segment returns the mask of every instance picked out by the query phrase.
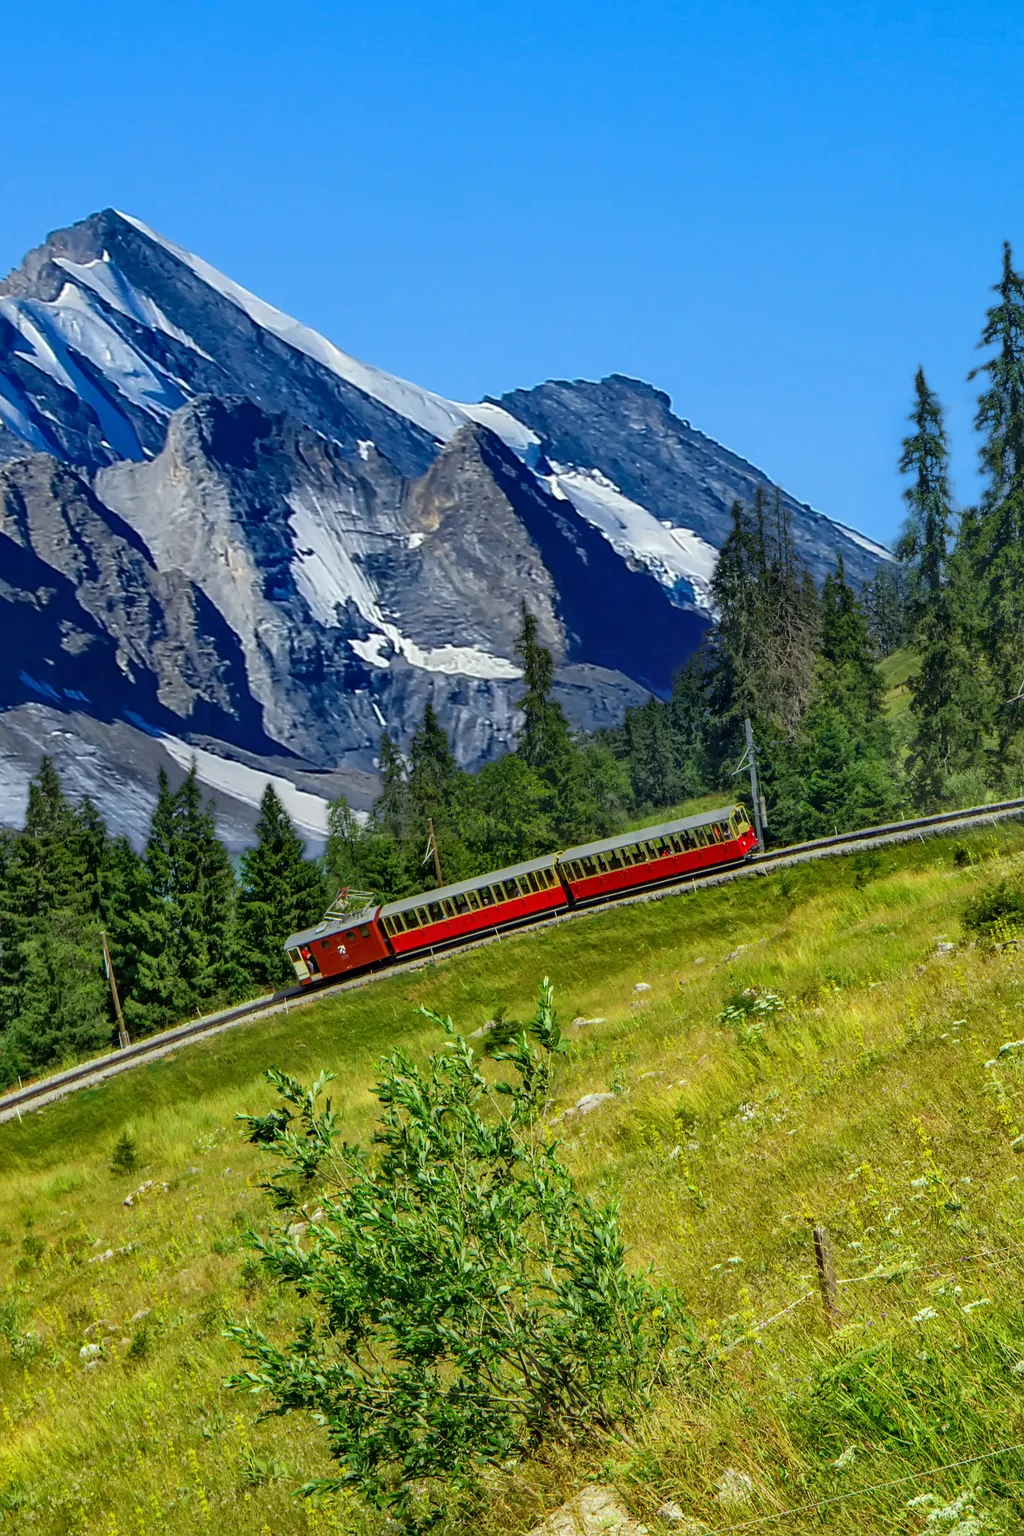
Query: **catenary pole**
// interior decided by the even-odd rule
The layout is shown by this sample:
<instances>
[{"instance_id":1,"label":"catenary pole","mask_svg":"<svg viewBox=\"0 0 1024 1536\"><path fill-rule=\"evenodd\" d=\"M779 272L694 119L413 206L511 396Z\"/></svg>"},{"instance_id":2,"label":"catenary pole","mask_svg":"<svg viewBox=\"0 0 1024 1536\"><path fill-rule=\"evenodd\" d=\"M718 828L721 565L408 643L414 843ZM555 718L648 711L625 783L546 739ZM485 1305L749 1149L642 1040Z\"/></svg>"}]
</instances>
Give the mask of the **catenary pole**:
<instances>
[{"instance_id":1,"label":"catenary pole","mask_svg":"<svg viewBox=\"0 0 1024 1536\"><path fill-rule=\"evenodd\" d=\"M444 885L440 864L438 843L432 818L428 818L429 840L429 846L432 853L435 873L438 887Z\"/></svg>"},{"instance_id":2,"label":"catenary pole","mask_svg":"<svg viewBox=\"0 0 1024 1536\"><path fill-rule=\"evenodd\" d=\"M121 1048L125 1048L131 1044L129 1036L123 1015L107 939L106 933L102 932L101 937L105 967L110 987L118 1028L119 1041Z\"/></svg>"}]
</instances>

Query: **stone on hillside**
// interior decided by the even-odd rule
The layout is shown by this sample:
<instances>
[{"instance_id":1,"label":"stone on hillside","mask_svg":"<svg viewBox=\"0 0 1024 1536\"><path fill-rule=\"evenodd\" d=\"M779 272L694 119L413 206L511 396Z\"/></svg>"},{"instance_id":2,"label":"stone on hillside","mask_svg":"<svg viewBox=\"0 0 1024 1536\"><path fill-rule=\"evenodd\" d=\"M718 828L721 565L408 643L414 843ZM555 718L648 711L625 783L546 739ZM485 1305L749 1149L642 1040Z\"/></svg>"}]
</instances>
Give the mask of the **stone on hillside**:
<instances>
[{"instance_id":1,"label":"stone on hillside","mask_svg":"<svg viewBox=\"0 0 1024 1536\"><path fill-rule=\"evenodd\" d=\"M634 1518L614 1488L593 1484L587 1486L577 1495L552 1513L531 1532L528 1536L648 1536L647 1528Z\"/></svg>"},{"instance_id":2,"label":"stone on hillside","mask_svg":"<svg viewBox=\"0 0 1024 1536\"><path fill-rule=\"evenodd\" d=\"M642 993L652 991L651 985L645 982L638 982L634 987L633 991L636 993Z\"/></svg>"},{"instance_id":3,"label":"stone on hillside","mask_svg":"<svg viewBox=\"0 0 1024 1536\"><path fill-rule=\"evenodd\" d=\"M563 1120L588 1115L602 1104L616 1096L610 1092L585 1094L576 1105L566 1109L561 1116Z\"/></svg>"},{"instance_id":4,"label":"stone on hillside","mask_svg":"<svg viewBox=\"0 0 1024 1536\"><path fill-rule=\"evenodd\" d=\"M607 1021L604 1016L588 1018L581 1016L577 1016L571 1022L571 1027L580 1028L592 1025L602 1024Z\"/></svg>"},{"instance_id":5,"label":"stone on hillside","mask_svg":"<svg viewBox=\"0 0 1024 1536\"><path fill-rule=\"evenodd\" d=\"M701 1523L686 1516L678 1503L670 1499L660 1506L655 1513L655 1517L673 1528L677 1536L707 1536L708 1528Z\"/></svg>"}]
</instances>

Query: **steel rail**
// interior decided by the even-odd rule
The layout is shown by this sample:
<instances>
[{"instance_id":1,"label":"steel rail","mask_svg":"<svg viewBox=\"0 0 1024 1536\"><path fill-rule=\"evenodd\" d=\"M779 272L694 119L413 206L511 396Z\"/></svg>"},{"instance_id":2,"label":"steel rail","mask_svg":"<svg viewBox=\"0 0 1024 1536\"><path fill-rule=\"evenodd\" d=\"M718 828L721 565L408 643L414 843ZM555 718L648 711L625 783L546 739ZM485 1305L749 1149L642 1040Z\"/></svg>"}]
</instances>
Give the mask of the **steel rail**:
<instances>
[{"instance_id":1,"label":"steel rail","mask_svg":"<svg viewBox=\"0 0 1024 1536\"><path fill-rule=\"evenodd\" d=\"M1017 799L834 835L757 855L737 864L612 895L599 897L555 913L533 918L425 952L407 960L383 965L352 978L311 988L297 988L268 995L195 1019L19 1088L0 1097L0 1123L14 1119L79 1090L92 1087L121 1072L170 1055L180 1046L213 1036L250 1020L264 1019L305 1006L338 993L371 985L379 980L423 968L439 956L455 956L501 940L503 934L538 929L601 913L608 909L662 899L751 876L765 876L790 865L982 825L1024 813L1024 799Z\"/></svg>"}]
</instances>

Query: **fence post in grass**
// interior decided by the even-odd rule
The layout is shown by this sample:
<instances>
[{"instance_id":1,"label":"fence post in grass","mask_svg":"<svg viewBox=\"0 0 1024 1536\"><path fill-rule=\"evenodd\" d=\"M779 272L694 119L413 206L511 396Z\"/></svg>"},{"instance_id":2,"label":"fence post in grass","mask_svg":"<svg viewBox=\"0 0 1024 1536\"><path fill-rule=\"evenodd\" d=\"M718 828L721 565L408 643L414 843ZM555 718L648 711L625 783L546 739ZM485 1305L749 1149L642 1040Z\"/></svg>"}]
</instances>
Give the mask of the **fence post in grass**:
<instances>
[{"instance_id":1,"label":"fence post in grass","mask_svg":"<svg viewBox=\"0 0 1024 1536\"><path fill-rule=\"evenodd\" d=\"M838 1293L832 1244L827 1229L820 1226L814 1226L813 1231L815 1254L819 1285L824 1309L830 1326L837 1326L840 1320L838 1301Z\"/></svg>"}]
</instances>

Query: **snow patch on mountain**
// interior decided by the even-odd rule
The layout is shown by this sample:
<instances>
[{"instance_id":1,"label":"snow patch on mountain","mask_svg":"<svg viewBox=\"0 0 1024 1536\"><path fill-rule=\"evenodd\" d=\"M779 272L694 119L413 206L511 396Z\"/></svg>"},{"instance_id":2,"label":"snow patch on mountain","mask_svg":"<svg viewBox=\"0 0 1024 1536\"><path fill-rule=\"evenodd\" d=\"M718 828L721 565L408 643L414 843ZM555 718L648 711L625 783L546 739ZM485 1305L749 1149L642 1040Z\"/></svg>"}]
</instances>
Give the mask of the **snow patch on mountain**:
<instances>
[{"instance_id":1,"label":"snow patch on mountain","mask_svg":"<svg viewBox=\"0 0 1024 1536\"><path fill-rule=\"evenodd\" d=\"M7 297L0 298L0 314L18 334L17 355L93 408L109 446L123 458L139 460L146 455L129 420L93 382L76 360L76 354L90 363L101 377L108 379L126 400L153 415L164 419L185 403L187 396L179 386L140 355L111 324L89 292L68 281L55 301Z\"/></svg>"},{"instance_id":2,"label":"snow patch on mountain","mask_svg":"<svg viewBox=\"0 0 1024 1536\"><path fill-rule=\"evenodd\" d=\"M335 627L340 623L337 610L351 600L367 623L379 625L383 622L374 587L352 558L343 540L342 530L335 526L336 509L326 505L311 487L289 493L287 501L291 511L289 524L295 536L296 550L291 569L296 585L314 617L325 626Z\"/></svg>"},{"instance_id":3,"label":"snow patch on mountain","mask_svg":"<svg viewBox=\"0 0 1024 1536\"><path fill-rule=\"evenodd\" d=\"M694 606L705 612L712 613L710 584L718 558L717 550L693 531L658 520L645 508L624 495L614 483L598 470L551 464L552 474L544 478L554 494L570 501L577 511L604 534L620 554L637 558L651 570L665 586L675 591L682 582L692 594Z\"/></svg>"},{"instance_id":4,"label":"snow patch on mountain","mask_svg":"<svg viewBox=\"0 0 1024 1536\"><path fill-rule=\"evenodd\" d=\"M880 544L876 543L860 533L832 519L834 527L847 538L860 547L874 555L888 562L892 562L896 559L891 550Z\"/></svg>"},{"instance_id":5,"label":"snow patch on mountain","mask_svg":"<svg viewBox=\"0 0 1024 1536\"><path fill-rule=\"evenodd\" d=\"M323 798L299 789L287 779L267 774L231 759L221 757L161 731L156 734L162 746L175 763L186 771L195 763L197 780L205 786L243 804L258 807L268 783L272 784L287 813L300 831L317 839L325 839L328 828L328 802Z\"/></svg>"},{"instance_id":6,"label":"snow patch on mountain","mask_svg":"<svg viewBox=\"0 0 1024 1536\"><path fill-rule=\"evenodd\" d=\"M31 448L41 452L50 452L51 448L38 428L28 415L22 402L17 397L12 383L0 376L0 421Z\"/></svg>"},{"instance_id":7,"label":"snow patch on mountain","mask_svg":"<svg viewBox=\"0 0 1024 1536\"><path fill-rule=\"evenodd\" d=\"M353 638L348 642L352 650L371 666L384 670L390 669L391 661L388 650L404 657L410 664L423 670L446 675L495 680L513 680L522 676L522 671L511 661L475 647L449 645L424 649L400 632L395 625L382 621L381 632L372 634L365 640Z\"/></svg>"},{"instance_id":8,"label":"snow patch on mountain","mask_svg":"<svg viewBox=\"0 0 1024 1536\"><path fill-rule=\"evenodd\" d=\"M533 431L515 418L504 408L490 402L481 402L474 404L461 403L457 408L467 418L489 429L526 463L533 466L542 441Z\"/></svg>"},{"instance_id":9,"label":"snow patch on mountain","mask_svg":"<svg viewBox=\"0 0 1024 1536\"><path fill-rule=\"evenodd\" d=\"M101 258L85 263L76 263L65 257L55 256L55 264L59 266L80 284L88 287L117 312L143 326L161 331L168 336L184 344L209 362L215 361L191 336L171 322L152 298L135 289L105 250Z\"/></svg>"},{"instance_id":10,"label":"snow patch on mountain","mask_svg":"<svg viewBox=\"0 0 1024 1536\"><path fill-rule=\"evenodd\" d=\"M374 632L367 638L350 638L348 643L355 654L372 667L386 671L391 665L389 652L403 656L411 665L430 672L484 679L515 679L522 671L509 660L476 647L451 645L424 649L385 618L375 586L346 548L338 521L338 510L308 488L289 494L290 524L297 545L291 569L297 587L316 619L327 627L337 627L341 621L339 615L350 601ZM413 535L407 539L407 547L413 548Z\"/></svg>"}]
</instances>

